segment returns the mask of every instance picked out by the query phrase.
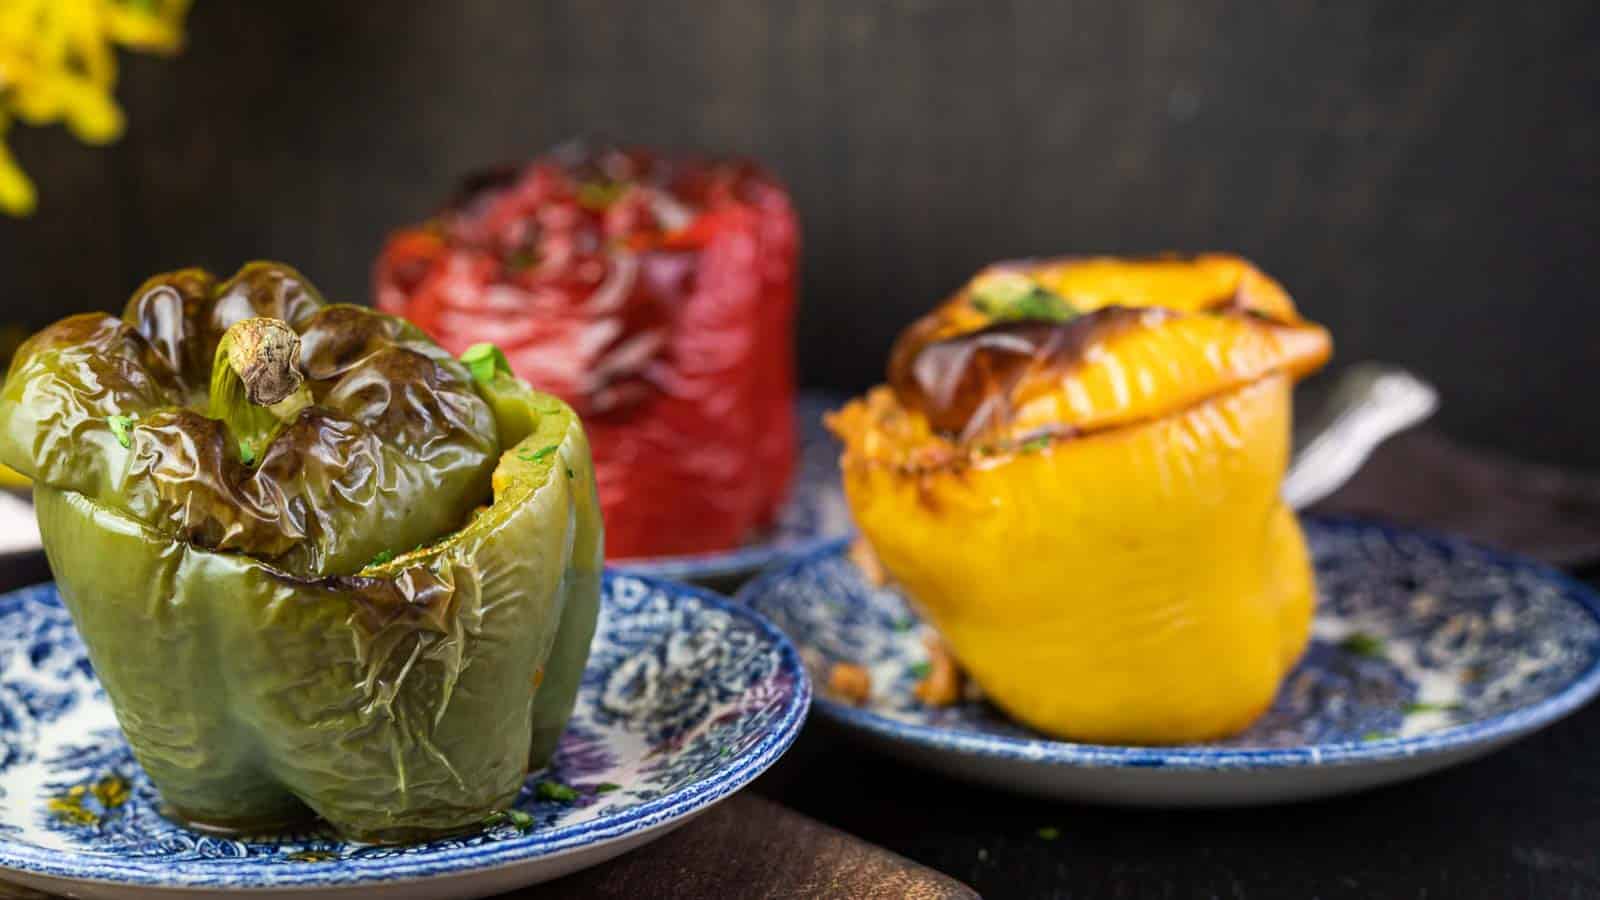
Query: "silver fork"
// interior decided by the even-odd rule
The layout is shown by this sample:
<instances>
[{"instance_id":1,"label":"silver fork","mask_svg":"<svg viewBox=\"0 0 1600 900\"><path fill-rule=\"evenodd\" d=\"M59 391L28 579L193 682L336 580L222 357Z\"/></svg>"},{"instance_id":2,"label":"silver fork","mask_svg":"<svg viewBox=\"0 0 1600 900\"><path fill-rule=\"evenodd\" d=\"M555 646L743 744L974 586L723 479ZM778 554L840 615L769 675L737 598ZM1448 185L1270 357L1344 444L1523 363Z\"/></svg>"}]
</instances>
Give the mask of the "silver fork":
<instances>
[{"instance_id":1,"label":"silver fork","mask_svg":"<svg viewBox=\"0 0 1600 900\"><path fill-rule=\"evenodd\" d=\"M1368 362L1349 367L1323 405L1296 434L1297 448L1282 485L1282 495L1291 508L1302 509L1333 493L1353 476L1384 440L1429 418L1439 406L1438 390L1410 372L1390 365Z\"/></svg>"}]
</instances>

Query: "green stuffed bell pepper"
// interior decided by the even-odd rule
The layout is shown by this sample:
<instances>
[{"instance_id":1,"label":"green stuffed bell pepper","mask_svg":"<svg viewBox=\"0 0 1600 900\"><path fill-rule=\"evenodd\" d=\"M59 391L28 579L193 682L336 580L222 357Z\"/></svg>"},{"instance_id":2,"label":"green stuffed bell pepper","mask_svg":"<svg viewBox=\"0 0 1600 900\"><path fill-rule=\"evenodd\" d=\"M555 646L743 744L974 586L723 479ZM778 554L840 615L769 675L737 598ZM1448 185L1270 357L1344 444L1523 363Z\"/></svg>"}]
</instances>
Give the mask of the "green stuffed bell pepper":
<instances>
[{"instance_id":1,"label":"green stuffed bell pepper","mask_svg":"<svg viewBox=\"0 0 1600 900\"><path fill-rule=\"evenodd\" d=\"M298 273L282 265L255 262L222 284L198 269L158 276L138 290L121 319L94 313L67 318L35 336L19 350L0 396L0 460L34 479L40 528L57 583L137 757L174 815L194 823L236 830L274 827L318 814L349 839L405 841L472 826L515 799L528 771L545 765L571 712L598 613L603 538L588 444L574 411L513 377L494 348L475 348L458 362L408 323L361 307L326 304Z\"/></svg>"}]
</instances>

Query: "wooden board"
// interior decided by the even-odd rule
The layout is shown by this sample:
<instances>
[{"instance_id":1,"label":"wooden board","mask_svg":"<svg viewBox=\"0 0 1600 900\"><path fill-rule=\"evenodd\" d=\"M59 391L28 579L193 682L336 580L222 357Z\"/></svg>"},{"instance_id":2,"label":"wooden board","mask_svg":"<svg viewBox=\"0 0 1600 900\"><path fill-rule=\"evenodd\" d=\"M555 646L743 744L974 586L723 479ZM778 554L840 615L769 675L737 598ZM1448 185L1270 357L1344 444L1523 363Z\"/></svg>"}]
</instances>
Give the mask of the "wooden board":
<instances>
[{"instance_id":1,"label":"wooden board","mask_svg":"<svg viewBox=\"0 0 1600 900\"><path fill-rule=\"evenodd\" d=\"M954 900L979 896L962 883L748 792L733 797L667 837L616 860L554 882L501 895L506 898L653 898L657 900L704 897L773 900L784 898L850 897L865 900ZM0 900L38 900L51 895L0 882Z\"/></svg>"},{"instance_id":2,"label":"wooden board","mask_svg":"<svg viewBox=\"0 0 1600 900\"><path fill-rule=\"evenodd\" d=\"M747 791L729 800L677 832L611 864L600 866L552 883L508 895L529 898L654 898L660 900L703 897L775 900L779 898L855 898L893 900L940 900L979 896L960 882Z\"/></svg>"}]
</instances>

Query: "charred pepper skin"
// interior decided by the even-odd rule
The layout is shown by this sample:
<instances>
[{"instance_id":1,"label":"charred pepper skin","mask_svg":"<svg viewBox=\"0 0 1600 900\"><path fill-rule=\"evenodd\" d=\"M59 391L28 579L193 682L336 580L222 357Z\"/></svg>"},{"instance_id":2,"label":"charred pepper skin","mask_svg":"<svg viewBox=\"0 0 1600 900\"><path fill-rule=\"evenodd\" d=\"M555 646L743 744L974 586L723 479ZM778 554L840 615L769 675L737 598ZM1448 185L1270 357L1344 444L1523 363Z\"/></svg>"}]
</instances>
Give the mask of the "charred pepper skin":
<instances>
[{"instance_id":1,"label":"charred pepper skin","mask_svg":"<svg viewBox=\"0 0 1600 900\"><path fill-rule=\"evenodd\" d=\"M852 402L829 420L846 445L840 465L853 516L882 566L920 608L988 698L1017 720L1054 737L1097 743L1167 744L1215 739L1240 731L1264 711L1308 641L1314 603L1312 572L1300 526L1278 495L1289 451L1291 385L1324 362L1331 347L1325 330L1300 318L1282 287L1239 258L1214 255L1195 258L1045 260L993 267L901 335L890 360L889 383Z\"/></svg>"},{"instance_id":2,"label":"charred pepper skin","mask_svg":"<svg viewBox=\"0 0 1600 900\"><path fill-rule=\"evenodd\" d=\"M45 330L20 349L0 397L0 459L33 478L42 536L57 582L131 745L173 814L192 822L230 830L276 827L318 814L349 839L405 841L472 827L515 798L528 771L545 765L571 712L598 612L603 536L587 439L572 408L496 369L481 379L407 323L358 307L327 305L298 273L285 266L258 262L223 284L195 269L154 278L133 297L123 318L77 315ZM241 444L235 417L208 418L218 346L251 321L286 326L298 342L274 345L299 356L256 458Z\"/></svg>"}]
</instances>

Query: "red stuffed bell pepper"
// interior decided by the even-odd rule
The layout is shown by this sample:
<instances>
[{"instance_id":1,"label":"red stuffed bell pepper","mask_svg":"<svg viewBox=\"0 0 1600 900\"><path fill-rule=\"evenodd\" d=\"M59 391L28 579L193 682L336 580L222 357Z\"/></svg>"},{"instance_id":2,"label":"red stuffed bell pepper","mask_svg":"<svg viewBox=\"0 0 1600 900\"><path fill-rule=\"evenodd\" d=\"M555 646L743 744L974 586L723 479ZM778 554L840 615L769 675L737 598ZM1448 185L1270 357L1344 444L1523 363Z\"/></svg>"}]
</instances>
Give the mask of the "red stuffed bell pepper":
<instances>
[{"instance_id":1,"label":"red stuffed bell pepper","mask_svg":"<svg viewBox=\"0 0 1600 900\"><path fill-rule=\"evenodd\" d=\"M792 334L798 227L786 190L748 160L664 159L644 151L583 148L560 149L521 168L508 168L470 177L456 199L432 221L394 234L375 266L378 307L409 318L454 353L485 340L503 347L516 373L575 406L592 438L610 555L617 559L690 554L731 548L772 524L790 482L796 452Z\"/></svg>"}]
</instances>

